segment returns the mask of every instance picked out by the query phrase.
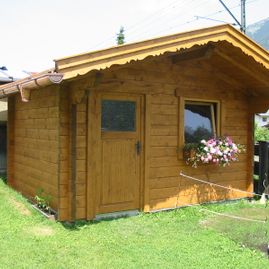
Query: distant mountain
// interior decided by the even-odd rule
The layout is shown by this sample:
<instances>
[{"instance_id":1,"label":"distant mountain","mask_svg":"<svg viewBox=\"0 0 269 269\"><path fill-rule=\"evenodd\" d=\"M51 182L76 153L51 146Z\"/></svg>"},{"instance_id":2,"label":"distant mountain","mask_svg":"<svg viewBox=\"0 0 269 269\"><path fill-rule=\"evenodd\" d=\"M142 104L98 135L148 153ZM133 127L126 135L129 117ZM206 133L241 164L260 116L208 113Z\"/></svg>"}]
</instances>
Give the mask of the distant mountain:
<instances>
[{"instance_id":1,"label":"distant mountain","mask_svg":"<svg viewBox=\"0 0 269 269\"><path fill-rule=\"evenodd\" d=\"M269 50L269 18L265 19L256 23L252 24L247 27L247 32L245 33L259 44L268 50Z\"/></svg>"}]
</instances>

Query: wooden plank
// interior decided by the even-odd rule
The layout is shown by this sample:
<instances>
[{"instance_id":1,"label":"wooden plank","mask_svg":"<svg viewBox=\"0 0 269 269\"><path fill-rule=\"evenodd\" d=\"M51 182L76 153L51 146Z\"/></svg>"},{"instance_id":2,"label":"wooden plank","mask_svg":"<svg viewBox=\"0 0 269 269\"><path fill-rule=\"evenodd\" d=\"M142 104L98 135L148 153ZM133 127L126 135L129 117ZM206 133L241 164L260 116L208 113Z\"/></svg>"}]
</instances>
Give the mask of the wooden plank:
<instances>
[{"instance_id":1,"label":"wooden plank","mask_svg":"<svg viewBox=\"0 0 269 269\"><path fill-rule=\"evenodd\" d=\"M150 131L150 135L153 136L177 136L178 134L178 127L177 125L173 126L167 126L155 125L151 125Z\"/></svg>"},{"instance_id":2,"label":"wooden plank","mask_svg":"<svg viewBox=\"0 0 269 269\"><path fill-rule=\"evenodd\" d=\"M177 126L178 124L178 116L176 115L164 115L156 114L152 114L152 119L151 121L153 125L166 126Z\"/></svg>"},{"instance_id":3,"label":"wooden plank","mask_svg":"<svg viewBox=\"0 0 269 269\"><path fill-rule=\"evenodd\" d=\"M99 165L101 161L99 149L100 149L100 138L101 134L99 128L95 128L98 126L98 119L100 111L100 104L97 103L97 91L91 91L88 102L89 102L88 107L88 116L89 120L88 125L88 142L87 140L88 147L87 154L88 158L87 167L88 165L87 186L87 219L92 219L95 217L96 199L96 190L97 192L96 183L99 179L100 181Z\"/></svg>"},{"instance_id":4,"label":"wooden plank","mask_svg":"<svg viewBox=\"0 0 269 269\"><path fill-rule=\"evenodd\" d=\"M144 169L145 173L144 178L144 211L147 212L150 210L150 206L149 201L150 201L149 194L149 173L150 167L151 153L150 142L151 138L150 134L151 128L151 114L152 112L151 95L146 95L145 98L145 164Z\"/></svg>"},{"instance_id":5,"label":"wooden plank","mask_svg":"<svg viewBox=\"0 0 269 269\"><path fill-rule=\"evenodd\" d=\"M156 189L151 189L150 192L150 199L152 200L156 199L172 197L176 197L178 195L179 189L177 186L175 187L171 187Z\"/></svg>"},{"instance_id":6,"label":"wooden plank","mask_svg":"<svg viewBox=\"0 0 269 269\"><path fill-rule=\"evenodd\" d=\"M177 105L171 105L173 104L168 105L164 104L152 104L152 114L167 115L177 115L178 113L178 109Z\"/></svg>"},{"instance_id":7,"label":"wooden plank","mask_svg":"<svg viewBox=\"0 0 269 269\"><path fill-rule=\"evenodd\" d=\"M150 167L164 167L168 166L179 165L179 161L176 156L172 156L174 157L165 157L151 158L150 163Z\"/></svg>"},{"instance_id":8,"label":"wooden plank","mask_svg":"<svg viewBox=\"0 0 269 269\"><path fill-rule=\"evenodd\" d=\"M159 146L157 147L151 147L150 152L151 152L151 156L154 157L160 157L173 156L177 156L177 147L171 147Z\"/></svg>"},{"instance_id":9,"label":"wooden plank","mask_svg":"<svg viewBox=\"0 0 269 269\"><path fill-rule=\"evenodd\" d=\"M152 136L150 140L150 146L155 147L170 147L177 146L177 142L178 140L177 136Z\"/></svg>"},{"instance_id":10,"label":"wooden plank","mask_svg":"<svg viewBox=\"0 0 269 269\"><path fill-rule=\"evenodd\" d=\"M76 133L77 121L77 105L72 103L71 108L71 130L70 128L71 134L71 186L70 190L71 210L71 220L75 220L76 216L76 207L77 209L76 200L76 178L77 166L77 162L76 157L77 159L76 143L77 131Z\"/></svg>"},{"instance_id":11,"label":"wooden plank","mask_svg":"<svg viewBox=\"0 0 269 269\"><path fill-rule=\"evenodd\" d=\"M181 179L178 175L177 177L168 177L158 178L150 179L150 189L158 189L165 188L178 187Z\"/></svg>"},{"instance_id":12,"label":"wooden plank","mask_svg":"<svg viewBox=\"0 0 269 269\"><path fill-rule=\"evenodd\" d=\"M254 125L254 118L252 112L249 112L248 123L248 127L247 132L248 130L247 139L247 150L248 150L246 155L247 157L247 173L248 173L246 185L247 189L249 192L253 192L254 190L253 174L254 160L253 155L254 157L254 137L253 135L255 126Z\"/></svg>"},{"instance_id":13,"label":"wooden plank","mask_svg":"<svg viewBox=\"0 0 269 269\"><path fill-rule=\"evenodd\" d=\"M150 210L152 211L156 210L165 209L175 208L177 203L177 197L166 197L168 198L158 199L154 199L150 200Z\"/></svg>"},{"instance_id":14,"label":"wooden plank","mask_svg":"<svg viewBox=\"0 0 269 269\"><path fill-rule=\"evenodd\" d=\"M77 209L76 215L76 219L78 220L82 219L81 220L83 219L84 221L86 213L86 208L84 207L80 208L79 206Z\"/></svg>"},{"instance_id":15,"label":"wooden plank","mask_svg":"<svg viewBox=\"0 0 269 269\"><path fill-rule=\"evenodd\" d=\"M178 101L176 97L175 96L160 94L154 94L156 95L152 95L152 104L164 104L169 105L174 104L176 105Z\"/></svg>"},{"instance_id":16,"label":"wooden plank","mask_svg":"<svg viewBox=\"0 0 269 269\"><path fill-rule=\"evenodd\" d=\"M183 150L185 137L184 136L184 117L185 101L183 97L181 96L179 97L178 110L179 117L178 122L178 138L177 153L178 159L181 160L183 159Z\"/></svg>"}]
</instances>

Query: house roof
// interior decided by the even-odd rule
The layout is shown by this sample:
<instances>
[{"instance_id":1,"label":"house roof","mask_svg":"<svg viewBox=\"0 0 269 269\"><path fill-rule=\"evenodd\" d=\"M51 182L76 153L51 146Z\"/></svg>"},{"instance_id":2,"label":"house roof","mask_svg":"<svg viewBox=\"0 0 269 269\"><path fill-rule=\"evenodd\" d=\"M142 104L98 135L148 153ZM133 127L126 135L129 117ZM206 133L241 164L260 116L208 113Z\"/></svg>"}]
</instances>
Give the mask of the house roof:
<instances>
[{"instance_id":1,"label":"house roof","mask_svg":"<svg viewBox=\"0 0 269 269\"><path fill-rule=\"evenodd\" d=\"M14 78L11 76L6 72L2 70L0 70L0 84L2 84L14 81Z\"/></svg>"},{"instance_id":2,"label":"house roof","mask_svg":"<svg viewBox=\"0 0 269 269\"><path fill-rule=\"evenodd\" d=\"M218 42L225 41L230 43L234 46L240 48L245 54L254 58L258 62L268 69L269 69L269 52L257 44L245 35L240 32L233 27L227 24L223 25L180 33L129 44L114 47L97 51L80 54L55 60L56 71L64 74L64 80L73 78L79 75L83 75L93 70L99 70L111 67L113 65L121 65L133 61L142 60L150 56L157 56L169 52L175 52L195 46L201 46L209 43L210 42Z\"/></svg>"},{"instance_id":3,"label":"house roof","mask_svg":"<svg viewBox=\"0 0 269 269\"><path fill-rule=\"evenodd\" d=\"M230 74L239 73L234 71L240 68L244 75L240 74L238 78L242 81L247 81L248 87L255 89L259 89L263 93L269 94L269 52L257 44L249 38L231 26L227 24L170 35L139 42L122 45L106 49L71 56L55 60L55 68L15 82L0 86L0 98L20 91L22 95L23 89L33 89L56 83L60 83L64 80L69 80L86 74L94 70L100 70L108 68L115 65L123 65L133 61L138 61L149 57L162 55L168 53L174 53L187 51L196 47L201 48L207 45L214 44L214 53L221 57L221 62L217 59L216 63L218 66L223 65L224 71L229 70ZM243 63L239 63L242 59L247 60ZM233 68L229 67L233 64Z\"/></svg>"}]
</instances>

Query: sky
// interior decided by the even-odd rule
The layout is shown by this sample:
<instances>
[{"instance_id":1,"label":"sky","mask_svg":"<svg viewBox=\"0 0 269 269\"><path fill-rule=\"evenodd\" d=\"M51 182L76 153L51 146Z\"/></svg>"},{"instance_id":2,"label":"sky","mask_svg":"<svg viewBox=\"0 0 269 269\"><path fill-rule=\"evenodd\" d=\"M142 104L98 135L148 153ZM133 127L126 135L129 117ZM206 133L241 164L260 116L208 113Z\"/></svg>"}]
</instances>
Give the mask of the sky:
<instances>
[{"instance_id":1,"label":"sky","mask_svg":"<svg viewBox=\"0 0 269 269\"><path fill-rule=\"evenodd\" d=\"M116 46L116 34L122 25L125 29L126 42L133 42L174 33L220 24L225 22L234 24L233 20L218 0L101 0L0 0L0 23L1 27L0 66L6 66L10 75L20 77L27 75L21 71L38 72L54 67L54 59L113 46ZM247 25L251 24L269 17L269 0L246 0L246 15ZM223 0L223 1L240 21L240 0ZM222 22L213 20L221 20Z\"/></svg>"}]
</instances>

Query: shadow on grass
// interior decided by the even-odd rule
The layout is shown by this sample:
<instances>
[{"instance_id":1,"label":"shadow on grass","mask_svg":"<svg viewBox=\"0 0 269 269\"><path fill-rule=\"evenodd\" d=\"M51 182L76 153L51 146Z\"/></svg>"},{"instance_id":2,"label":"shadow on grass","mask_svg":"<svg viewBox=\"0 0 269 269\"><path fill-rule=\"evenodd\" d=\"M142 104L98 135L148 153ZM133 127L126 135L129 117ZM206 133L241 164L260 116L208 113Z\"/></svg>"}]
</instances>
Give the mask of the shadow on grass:
<instances>
[{"instance_id":1,"label":"shadow on grass","mask_svg":"<svg viewBox=\"0 0 269 269\"><path fill-rule=\"evenodd\" d=\"M7 183L7 175L4 173L0 173L0 180L2 180L6 185Z\"/></svg>"},{"instance_id":2,"label":"shadow on grass","mask_svg":"<svg viewBox=\"0 0 269 269\"><path fill-rule=\"evenodd\" d=\"M80 220L71 222L72 221L67 221L61 222L62 226L66 229L72 231L78 231L88 226L89 226L106 222L110 222L115 221L121 219L126 219L134 216L130 216L122 215L124 216L116 217L105 218L98 220L92 220L88 221L84 220Z\"/></svg>"}]
</instances>

